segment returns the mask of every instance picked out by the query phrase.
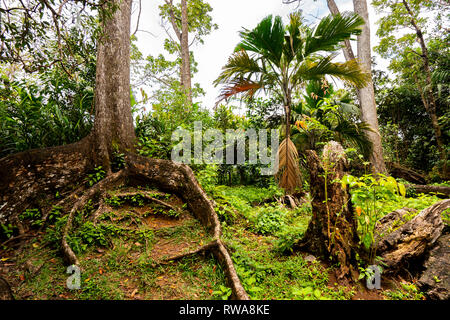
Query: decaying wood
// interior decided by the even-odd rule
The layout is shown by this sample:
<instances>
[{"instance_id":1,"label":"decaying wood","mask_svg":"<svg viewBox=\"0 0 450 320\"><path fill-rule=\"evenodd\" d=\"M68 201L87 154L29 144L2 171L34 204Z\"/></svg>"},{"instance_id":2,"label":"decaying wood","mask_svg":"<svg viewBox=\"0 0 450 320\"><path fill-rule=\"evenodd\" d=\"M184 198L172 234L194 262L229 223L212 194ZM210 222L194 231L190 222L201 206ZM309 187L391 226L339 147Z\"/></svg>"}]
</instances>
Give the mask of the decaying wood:
<instances>
[{"instance_id":1,"label":"decaying wood","mask_svg":"<svg viewBox=\"0 0 450 320\"><path fill-rule=\"evenodd\" d=\"M405 187L409 189L413 189L415 193L419 194L420 193L435 194L439 197L444 198L449 198L450 196L450 187L443 186L423 185L406 185Z\"/></svg>"},{"instance_id":2,"label":"decaying wood","mask_svg":"<svg viewBox=\"0 0 450 320\"><path fill-rule=\"evenodd\" d=\"M310 150L306 152L306 156L310 175L310 187L312 199L312 211L313 215L304 237L299 242L296 247L310 252L315 255L325 258L330 258L334 261L340 264L338 275L339 278L347 277L356 278L356 254L355 250L358 246L358 239L356 225L351 207L351 203L348 190L343 188L341 183L335 180L343 178L346 163L345 154L343 148L336 142L332 141L325 146L322 159L319 159L315 151Z\"/></svg>"},{"instance_id":3,"label":"decaying wood","mask_svg":"<svg viewBox=\"0 0 450 320\"><path fill-rule=\"evenodd\" d=\"M441 216L442 212L450 207L450 199L440 201L429 207L423 210L411 220L396 228L390 232L386 232L378 242L377 249L377 255L381 257L387 266L387 272L392 273L396 273L414 266L419 261L423 258L427 250L431 248L438 238L441 236L444 226ZM383 228L382 223L378 223L377 229ZM386 218L384 222L388 221Z\"/></svg>"},{"instance_id":4,"label":"decaying wood","mask_svg":"<svg viewBox=\"0 0 450 320\"><path fill-rule=\"evenodd\" d=\"M450 300L450 233L449 231L438 238L435 245L431 250L424 264L425 271L421 275L417 283L420 290L425 293L425 294L428 299L441 300Z\"/></svg>"},{"instance_id":5,"label":"decaying wood","mask_svg":"<svg viewBox=\"0 0 450 320\"><path fill-rule=\"evenodd\" d=\"M421 185L426 184L426 179L424 175L411 169L405 167L397 163L393 162L388 162L387 165L388 170L390 174L391 175L396 178L400 178L410 182L414 184L418 184Z\"/></svg>"},{"instance_id":6,"label":"decaying wood","mask_svg":"<svg viewBox=\"0 0 450 320\"><path fill-rule=\"evenodd\" d=\"M90 157L91 139L88 137L73 144L63 146L40 149L36 149L10 155L0 159L0 223L11 221L19 214L24 211L29 204L34 202L45 196L53 196L57 191L61 194L66 193L71 186L81 184L86 173L93 168L92 158Z\"/></svg>"},{"instance_id":7,"label":"decaying wood","mask_svg":"<svg viewBox=\"0 0 450 320\"><path fill-rule=\"evenodd\" d=\"M407 219L409 215L416 214L417 210L405 207L400 209L395 210L387 214L383 217L377 222L374 234L374 243L376 244L385 236L394 230L408 221Z\"/></svg>"}]
</instances>

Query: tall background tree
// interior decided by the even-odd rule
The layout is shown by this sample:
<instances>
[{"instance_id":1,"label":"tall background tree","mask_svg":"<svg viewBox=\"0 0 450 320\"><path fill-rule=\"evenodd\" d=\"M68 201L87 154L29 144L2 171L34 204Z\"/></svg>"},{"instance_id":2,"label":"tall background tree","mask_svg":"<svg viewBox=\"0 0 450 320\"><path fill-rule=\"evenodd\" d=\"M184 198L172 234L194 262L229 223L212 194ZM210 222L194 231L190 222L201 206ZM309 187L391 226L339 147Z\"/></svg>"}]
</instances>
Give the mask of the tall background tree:
<instances>
[{"instance_id":1,"label":"tall background tree","mask_svg":"<svg viewBox=\"0 0 450 320\"><path fill-rule=\"evenodd\" d=\"M182 0L176 5L173 0L165 0L165 4L160 6L161 14L165 28L169 38L165 42L165 48L171 53L178 53L180 60L180 83L184 90L188 103L192 105L192 77L191 66L193 58L189 48L194 44L203 42L202 37L210 33L212 30L217 29L217 25L212 22L212 18L209 14L212 10L210 5L202 0ZM168 22L171 27L171 31L165 26ZM192 41L189 40L189 33L192 33ZM171 35L175 34L176 39Z\"/></svg>"},{"instance_id":2,"label":"tall background tree","mask_svg":"<svg viewBox=\"0 0 450 320\"><path fill-rule=\"evenodd\" d=\"M448 39L443 40L442 36L445 32L445 13L449 5L444 2L422 1L413 1L403 0L399 1L383 0L373 1L374 6L384 16L378 21L379 27L376 34L381 38L380 45L374 49L383 57L390 59L389 69L399 75L404 79L408 79L413 83L420 94L423 105L430 119L434 133L434 137L440 157L440 166L443 177L448 178L447 149L446 142L448 138L442 130L438 115L442 115L439 107L443 104L437 102L439 85L445 78L448 71L433 64L429 46L433 47L435 53L444 57L448 57Z\"/></svg>"}]
</instances>

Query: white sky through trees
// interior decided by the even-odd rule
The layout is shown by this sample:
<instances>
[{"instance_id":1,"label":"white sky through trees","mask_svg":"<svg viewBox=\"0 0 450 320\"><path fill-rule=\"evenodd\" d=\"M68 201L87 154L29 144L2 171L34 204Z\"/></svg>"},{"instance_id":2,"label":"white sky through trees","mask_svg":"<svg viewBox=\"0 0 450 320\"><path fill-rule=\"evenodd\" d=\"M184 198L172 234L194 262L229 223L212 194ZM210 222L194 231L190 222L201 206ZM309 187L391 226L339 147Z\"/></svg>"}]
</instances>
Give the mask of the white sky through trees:
<instances>
[{"instance_id":1,"label":"white sky through trees","mask_svg":"<svg viewBox=\"0 0 450 320\"><path fill-rule=\"evenodd\" d=\"M211 83L219 76L222 67L225 63L240 39L238 32L244 28L253 29L265 17L270 14L279 15L287 22L288 14L297 8L302 9L304 17L308 24L315 24L320 18L330 13L325 0L302 0L299 8L297 4L284 5L281 0L206 0L213 9L211 16L219 28L204 38L204 44L194 45L191 49L194 53L195 59L198 63L198 73L194 74L193 83L199 83L206 93L204 97L200 98L203 107L212 109L219 93L220 87L215 88ZM163 41L167 36L161 25L158 6L164 3L164 0L141 0L142 6L139 30L144 30L136 33L138 40L137 44L144 56L151 55L156 56L161 53L168 55L163 48ZM370 0L367 0L369 5L369 15L371 27L371 36L372 48L378 44L378 39L375 34L377 27L375 23L379 18L370 5ZM341 12L348 10L353 10L352 0L335 0ZM138 4L135 0L131 29L133 33L136 27L138 8ZM377 68L386 70L387 63L377 57ZM337 61L345 61L342 53L337 57ZM356 54L356 43L353 44Z\"/></svg>"}]
</instances>

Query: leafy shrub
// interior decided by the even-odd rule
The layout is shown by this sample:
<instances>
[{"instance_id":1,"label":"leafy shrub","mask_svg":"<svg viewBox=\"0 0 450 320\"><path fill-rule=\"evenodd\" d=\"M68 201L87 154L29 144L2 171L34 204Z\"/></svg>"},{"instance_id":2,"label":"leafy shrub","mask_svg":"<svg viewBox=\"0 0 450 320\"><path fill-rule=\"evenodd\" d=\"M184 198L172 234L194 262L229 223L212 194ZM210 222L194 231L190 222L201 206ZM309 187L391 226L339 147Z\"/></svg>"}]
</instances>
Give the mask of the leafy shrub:
<instances>
[{"instance_id":1,"label":"leafy shrub","mask_svg":"<svg viewBox=\"0 0 450 320\"><path fill-rule=\"evenodd\" d=\"M285 218L287 213L285 208L279 207L272 207L266 206L268 207L264 207L258 211L254 219L254 223L255 231L262 234L274 234L282 228L285 224Z\"/></svg>"},{"instance_id":2,"label":"leafy shrub","mask_svg":"<svg viewBox=\"0 0 450 320\"><path fill-rule=\"evenodd\" d=\"M18 230L17 226L12 225L11 223L7 224L1 224L0 222L0 238L6 238L8 239L12 237Z\"/></svg>"},{"instance_id":3,"label":"leafy shrub","mask_svg":"<svg viewBox=\"0 0 450 320\"><path fill-rule=\"evenodd\" d=\"M293 247L296 242L303 237L306 230L306 226L302 227L294 226L286 226L282 231L277 234L278 238L274 242L274 246L273 251L283 254L288 253L293 251Z\"/></svg>"},{"instance_id":4,"label":"leafy shrub","mask_svg":"<svg viewBox=\"0 0 450 320\"><path fill-rule=\"evenodd\" d=\"M30 222L31 226L41 226L43 222L41 218L43 216L42 215L39 209L33 208L31 209L26 209L23 213L19 215L19 219L23 221L27 221Z\"/></svg>"},{"instance_id":5,"label":"leafy shrub","mask_svg":"<svg viewBox=\"0 0 450 320\"><path fill-rule=\"evenodd\" d=\"M87 175L86 182L90 188L92 186L95 184L100 181L105 177L106 173L102 168L102 166L97 166L99 167L94 168L94 172Z\"/></svg>"}]
</instances>

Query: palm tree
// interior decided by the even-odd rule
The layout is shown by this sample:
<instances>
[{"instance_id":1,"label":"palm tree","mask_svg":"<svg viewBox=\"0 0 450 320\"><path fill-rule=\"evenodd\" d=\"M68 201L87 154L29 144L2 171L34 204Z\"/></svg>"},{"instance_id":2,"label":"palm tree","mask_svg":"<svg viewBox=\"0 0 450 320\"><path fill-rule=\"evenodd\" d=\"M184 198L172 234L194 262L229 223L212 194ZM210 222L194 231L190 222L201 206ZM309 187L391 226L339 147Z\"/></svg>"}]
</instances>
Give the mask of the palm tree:
<instances>
[{"instance_id":1,"label":"palm tree","mask_svg":"<svg viewBox=\"0 0 450 320\"><path fill-rule=\"evenodd\" d=\"M353 13L345 13L334 16L330 15L325 17L313 28L303 25L300 13L292 13L288 24L284 25L280 16L274 18L270 15L262 20L253 30L245 29L239 33L242 39L224 67L221 74L214 82L216 86L220 84L224 85L218 101L237 95L250 98L259 91L264 91L277 97L283 102L286 122L285 138L281 143L279 149L279 171L277 175L280 186L284 188L287 193L291 192L301 185L297 151L290 138L290 124L293 95L301 89L307 80L318 80L328 75L342 80L358 87L364 86L370 75L362 70L358 63L354 60L341 63L333 62L341 42L361 32L361 27L364 23L363 19Z\"/></svg>"},{"instance_id":2,"label":"palm tree","mask_svg":"<svg viewBox=\"0 0 450 320\"><path fill-rule=\"evenodd\" d=\"M361 111L359 107L353 104L348 92L343 90L335 91L333 85L324 79L320 81L314 80L308 82L303 96L304 101L292 106L292 121L296 124L292 126L292 140L297 148L297 150L303 151L308 149L317 150L319 143L323 143L333 139L343 145L346 144L355 148L367 158L369 157L372 150L372 143L366 133L372 130L369 124L360 120L361 116Z\"/></svg>"}]
</instances>

